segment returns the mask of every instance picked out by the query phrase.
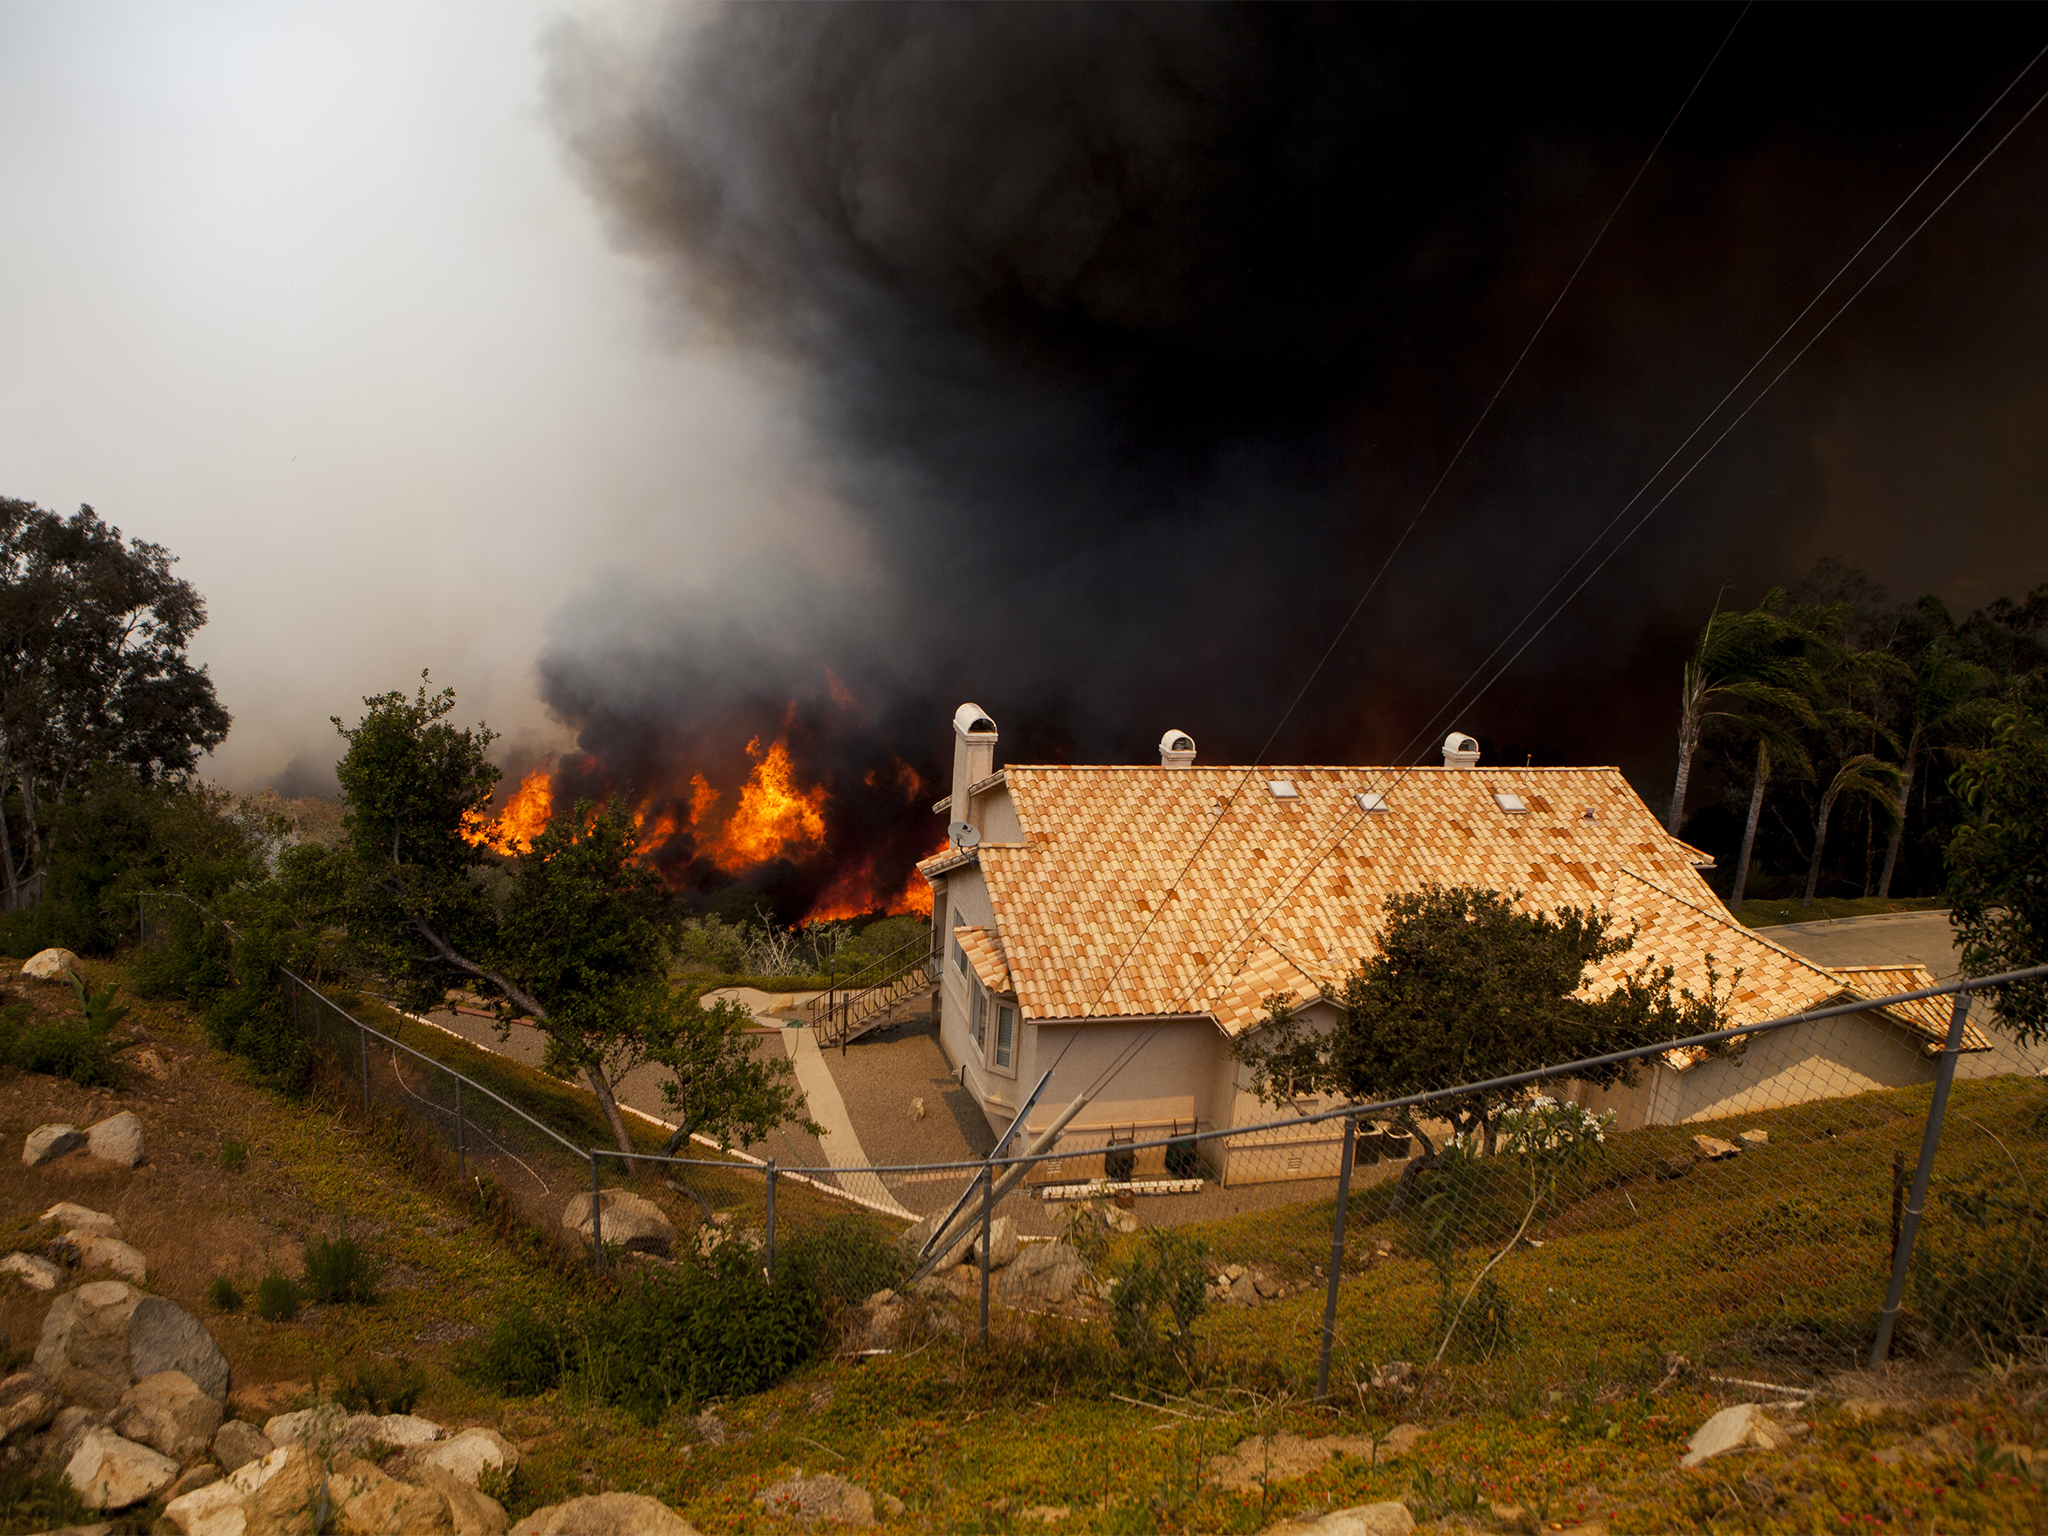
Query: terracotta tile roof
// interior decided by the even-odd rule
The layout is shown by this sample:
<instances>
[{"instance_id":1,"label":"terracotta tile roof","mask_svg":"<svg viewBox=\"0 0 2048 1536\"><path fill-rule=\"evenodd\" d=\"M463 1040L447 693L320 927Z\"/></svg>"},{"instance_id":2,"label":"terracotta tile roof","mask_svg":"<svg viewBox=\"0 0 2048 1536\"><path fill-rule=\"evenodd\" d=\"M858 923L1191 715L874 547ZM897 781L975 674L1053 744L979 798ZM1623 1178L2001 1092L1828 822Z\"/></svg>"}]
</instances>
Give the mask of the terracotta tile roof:
<instances>
[{"instance_id":1,"label":"terracotta tile roof","mask_svg":"<svg viewBox=\"0 0 2048 1536\"><path fill-rule=\"evenodd\" d=\"M1669 835L1616 769L1380 769L1353 767L1190 768L1009 766L1004 774L1026 841L942 855L919 866L930 875L976 858L991 895L1010 982L1028 1018L1211 1013L1232 1034L1254 1023L1268 992L1330 989L1376 945L1384 899L1435 882L1518 890L1533 905L1599 904L1642 929L1636 947L1593 985L1609 982L1648 958L1674 965L1681 981L1701 991L1709 956L1732 996L1737 1021L1799 1011L1841 991L1839 978L1734 922L1694 867L1697 851ZM1385 810L1361 811L1353 796L1369 789L1385 793ZM1526 813L1503 811L1495 792L1519 795ZM1297 798L1277 800L1266 785L1291 780Z\"/></svg>"},{"instance_id":2,"label":"terracotta tile roof","mask_svg":"<svg viewBox=\"0 0 2048 1536\"><path fill-rule=\"evenodd\" d=\"M1889 966L1833 967L1834 972L1846 982L1850 997L1872 997L1931 988L1938 980L1927 967L1913 963ZM1889 1006L1879 1011L1923 1036L1923 1048L1930 1055L1938 1054L1946 1042L1953 1002L1948 996ZM1965 1052L1990 1050L1993 1043L1966 1019L1962 1048Z\"/></svg>"},{"instance_id":3,"label":"terracotta tile roof","mask_svg":"<svg viewBox=\"0 0 2048 1536\"><path fill-rule=\"evenodd\" d=\"M953 930L953 934L984 987L995 993L1008 993L1011 989L1011 978L1003 956L1003 947L997 935L982 927L961 926Z\"/></svg>"}]
</instances>

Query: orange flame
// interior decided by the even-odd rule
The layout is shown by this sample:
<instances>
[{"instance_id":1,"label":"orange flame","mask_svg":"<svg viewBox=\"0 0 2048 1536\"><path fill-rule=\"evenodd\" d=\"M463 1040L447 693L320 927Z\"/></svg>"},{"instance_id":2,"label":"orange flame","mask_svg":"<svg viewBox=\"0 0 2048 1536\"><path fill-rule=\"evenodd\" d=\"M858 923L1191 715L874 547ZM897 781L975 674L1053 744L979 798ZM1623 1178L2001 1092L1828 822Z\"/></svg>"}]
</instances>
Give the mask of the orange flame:
<instances>
[{"instance_id":1,"label":"orange flame","mask_svg":"<svg viewBox=\"0 0 2048 1536\"><path fill-rule=\"evenodd\" d=\"M792 852L806 852L822 843L826 829L822 812L828 795L823 785L804 792L795 786L793 766L784 741L779 739L763 752L758 737L748 742L747 753L758 761L739 794L738 803L720 833L706 850L720 868L733 873ZM693 810L699 801L707 807L717 794L704 785L702 790L693 790Z\"/></svg>"},{"instance_id":2,"label":"orange flame","mask_svg":"<svg viewBox=\"0 0 2048 1536\"><path fill-rule=\"evenodd\" d=\"M549 768L540 768L526 775L504 809L488 823L471 816L461 835L473 845L486 846L504 855L523 851L547 826L552 816L552 780Z\"/></svg>"},{"instance_id":3,"label":"orange flame","mask_svg":"<svg viewBox=\"0 0 2048 1536\"><path fill-rule=\"evenodd\" d=\"M872 892L872 865L865 861L850 870L842 871L805 915L803 922L835 921L860 917L876 911L892 914L931 915L933 906L932 888L922 875L912 868L899 891L879 902Z\"/></svg>"}]
</instances>

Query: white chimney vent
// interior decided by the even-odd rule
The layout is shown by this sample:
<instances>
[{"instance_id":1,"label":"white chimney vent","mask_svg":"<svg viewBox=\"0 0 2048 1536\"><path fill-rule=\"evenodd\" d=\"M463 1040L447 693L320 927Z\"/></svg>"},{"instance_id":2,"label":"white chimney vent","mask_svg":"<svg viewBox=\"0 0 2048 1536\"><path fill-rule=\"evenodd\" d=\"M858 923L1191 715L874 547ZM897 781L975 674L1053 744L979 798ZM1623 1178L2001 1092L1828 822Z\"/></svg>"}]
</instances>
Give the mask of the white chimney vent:
<instances>
[{"instance_id":1,"label":"white chimney vent","mask_svg":"<svg viewBox=\"0 0 2048 1536\"><path fill-rule=\"evenodd\" d=\"M1177 729L1168 729L1159 741L1160 762L1162 767L1181 768L1192 766L1196 756L1196 745L1192 737Z\"/></svg>"},{"instance_id":2,"label":"white chimney vent","mask_svg":"<svg viewBox=\"0 0 2048 1536\"><path fill-rule=\"evenodd\" d=\"M1453 732L1443 743L1443 765L1448 768L1468 768L1476 765L1480 756L1479 746L1475 739L1463 733Z\"/></svg>"},{"instance_id":3,"label":"white chimney vent","mask_svg":"<svg viewBox=\"0 0 2048 1536\"><path fill-rule=\"evenodd\" d=\"M971 702L960 705L953 718L955 745L950 813L953 822L948 840L955 846L972 846L963 842L958 830L961 826L976 827L968 792L969 786L988 776L993 770L998 733L995 723L978 705Z\"/></svg>"}]
</instances>

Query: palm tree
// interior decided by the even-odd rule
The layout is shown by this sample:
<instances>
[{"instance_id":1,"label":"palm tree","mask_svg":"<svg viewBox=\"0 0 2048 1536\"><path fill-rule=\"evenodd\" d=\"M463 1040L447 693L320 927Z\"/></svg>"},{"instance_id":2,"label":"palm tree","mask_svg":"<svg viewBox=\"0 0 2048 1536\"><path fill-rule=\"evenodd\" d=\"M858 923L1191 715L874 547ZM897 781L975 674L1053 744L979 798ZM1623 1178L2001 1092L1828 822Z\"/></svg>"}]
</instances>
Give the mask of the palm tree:
<instances>
[{"instance_id":1,"label":"palm tree","mask_svg":"<svg viewBox=\"0 0 2048 1536\"><path fill-rule=\"evenodd\" d=\"M1769 783L1781 765L1792 769L1800 778L1811 777L1812 767L1804 746L1792 725L1817 726L1818 720L1811 704L1803 697L1799 697L1789 723L1767 712L1752 712L1738 718L1758 735L1757 754L1751 795L1733 883L1728 902L1729 909L1738 913L1743 903L1757 830Z\"/></svg>"},{"instance_id":2,"label":"palm tree","mask_svg":"<svg viewBox=\"0 0 2048 1536\"><path fill-rule=\"evenodd\" d=\"M1807 655L1818 636L1812 629L1779 611L1785 603L1783 591L1773 590L1753 610L1723 614L1717 608L1711 615L1683 672L1676 781L1667 817L1667 829L1675 835L1681 826L1692 765L1706 724L1714 718L1737 718L1725 705L1740 705L1751 711L1809 717L1813 678Z\"/></svg>"},{"instance_id":3,"label":"palm tree","mask_svg":"<svg viewBox=\"0 0 2048 1536\"><path fill-rule=\"evenodd\" d=\"M1814 842L1802 903L1802 907L1811 907L1814 902L1831 814L1836 801L1844 794L1862 794L1887 811L1896 824L1902 816L1900 801L1901 770L1897 764L1886 762L1870 753L1861 753L1846 760L1823 792L1816 817Z\"/></svg>"},{"instance_id":4,"label":"palm tree","mask_svg":"<svg viewBox=\"0 0 2048 1536\"><path fill-rule=\"evenodd\" d=\"M1899 811L1893 822L1876 894L1880 898L1888 897L1902 842L1906 813L1922 751L1972 724L1989 721L1991 676L1985 669L1957 656L1952 636L1938 633L1909 663L1912 673L1904 704L1902 724L1907 730L1899 790ZM1923 610L1931 603L1939 608L1938 599L1922 599Z\"/></svg>"}]
</instances>

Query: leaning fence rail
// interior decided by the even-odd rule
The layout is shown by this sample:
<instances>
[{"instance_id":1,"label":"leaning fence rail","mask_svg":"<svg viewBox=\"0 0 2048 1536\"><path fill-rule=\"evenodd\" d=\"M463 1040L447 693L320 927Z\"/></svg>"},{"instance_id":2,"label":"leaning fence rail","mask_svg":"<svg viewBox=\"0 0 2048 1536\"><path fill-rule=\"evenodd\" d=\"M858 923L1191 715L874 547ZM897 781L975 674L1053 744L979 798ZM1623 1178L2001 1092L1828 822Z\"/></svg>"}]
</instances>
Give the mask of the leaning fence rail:
<instances>
[{"instance_id":1,"label":"leaning fence rail","mask_svg":"<svg viewBox=\"0 0 2048 1536\"><path fill-rule=\"evenodd\" d=\"M605 1266L605 1169L627 1176L688 1169L759 1181L763 1263L774 1272L778 1249L779 1188L786 1180L875 1214L891 1214L838 1185L862 1177L886 1189L886 1177L959 1182L958 1197L928 1211L916 1257L920 1273L967 1250L976 1254L982 1335L988 1335L992 1231L996 1211L1032 1171L1077 1155L1054 1140L1035 1152L1008 1151L1030 1111L1028 1105L986 1158L860 1165L815 1164L732 1153L719 1157L627 1152L605 1146L580 1146L500 1092L360 1019L297 973L283 969L295 1023L337 1069L359 1078L366 1115L375 1109L373 1053L389 1052L392 1078L410 1101L399 1106L416 1118L428 1110L437 1130L450 1123L457 1162L466 1175L480 1113L496 1113L501 1136L511 1126L549 1156L563 1156L588 1179L591 1264ZM1318 1345L1317 1395L1327 1396L1339 1317L1340 1284L1347 1274L1346 1245L1362 1131L1375 1121L1422 1121L1431 1107L1483 1095L1497 1099L1527 1094L1547 1084L1695 1050L1754 1044L1778 1032L1935 998L1956 999L1940 1046L1910 1189L1894 1172L1895 1231L1871 1364L1881 1364L1891 1346L1923 1218L1972 994L2048 976L2045 965L1848 1002L1454 1086L1225 1127L1201 1128L1116 1143L1118 1153L1232 1144L1246 1137L1335 1125L1339 1145ZM1729 1113L1753 1116L1841 1100L1824 1092L1750 1106ZM404 1079L408 1062L448 1089L453 1103L436 1105ZM190 899L163 892L143 898L143 938L153 943L149 902ZM1304 1179L1302 1200L1317 1199L1329 1176ZM1645 1121L1645 1130L1699 1123L1695 1116L1676 1122ZM1090 1185L1112 1194L1130 1181L1097 1180ZM1068 1122L1082 1101L1077 1100L1054 1120L1054 1130ZM540 1172L528 1168L546 1196L554 1188ZM197 902L188 903L206 921L221 922Z\"/></svg>"}]
</instances>

